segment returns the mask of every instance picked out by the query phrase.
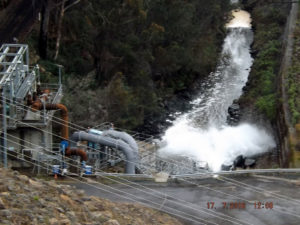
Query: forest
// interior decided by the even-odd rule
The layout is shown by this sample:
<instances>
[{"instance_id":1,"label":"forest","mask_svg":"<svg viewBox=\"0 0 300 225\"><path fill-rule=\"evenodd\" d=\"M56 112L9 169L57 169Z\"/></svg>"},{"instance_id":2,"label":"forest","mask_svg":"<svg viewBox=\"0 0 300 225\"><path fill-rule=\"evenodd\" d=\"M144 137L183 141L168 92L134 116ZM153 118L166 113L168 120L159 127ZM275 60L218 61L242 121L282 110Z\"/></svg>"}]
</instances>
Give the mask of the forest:
<instances>
[{"instance_id":1,"label":"forest","mask_svg":"<svg viewBox=\"0 0 300 225\"><path fill-rule=\"evenodd\" d=\"M60 64L64 66L64 82L66 86L64 102L69 106L72 120L91 125L105 121L114 121L117 126L133 129L143 125L145 121L158 116L166 110L162 103L179 93L189 90L193 83L213 71L217 63L226 31L224 25L229 18L231 8L229 0L139 0L84 0L78 1L44 0L42 6L41 24L35 25L26 40L40 57L37 61L47 72L43 73L43 80L47 82L57 79L57 68L53 64ZM92 115L87 118L87 114Z\"/></svg>"}]
</instances>

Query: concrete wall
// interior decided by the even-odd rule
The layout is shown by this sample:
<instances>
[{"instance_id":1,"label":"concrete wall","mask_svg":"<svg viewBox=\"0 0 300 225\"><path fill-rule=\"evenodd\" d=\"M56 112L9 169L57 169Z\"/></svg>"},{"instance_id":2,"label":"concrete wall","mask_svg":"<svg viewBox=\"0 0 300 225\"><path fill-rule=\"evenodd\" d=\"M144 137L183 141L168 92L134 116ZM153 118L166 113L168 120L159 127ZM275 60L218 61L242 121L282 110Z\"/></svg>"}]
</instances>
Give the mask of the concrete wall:
<instances>
[{"instance_id":1,"label":"concrete wall","mask_svg":"<svg viewBox=\"0 0 300 225\"><path fill-rule=\"evenodd\" d=\"M33 149L32 154L32 159L37 159L38 152L43 151L44 146L47 151L52 151L53 144L52 137L52 124L50 123L49 125L43 128L36 129L30 128L17 128L16 130L12 130L8 131L7 139L8 153L20 157L22 153L22 149ZM13 160L9 156L9 164L15 167L24 167L24 163Z\"/></svg>"}]
</instances>

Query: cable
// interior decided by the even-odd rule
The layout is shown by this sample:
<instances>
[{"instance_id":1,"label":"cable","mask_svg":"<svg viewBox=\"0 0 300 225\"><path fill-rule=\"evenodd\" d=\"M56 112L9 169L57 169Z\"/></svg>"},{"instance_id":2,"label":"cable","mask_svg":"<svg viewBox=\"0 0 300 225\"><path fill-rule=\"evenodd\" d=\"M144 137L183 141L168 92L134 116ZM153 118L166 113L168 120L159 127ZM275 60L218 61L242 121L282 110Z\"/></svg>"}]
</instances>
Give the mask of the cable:
<instances>
[{"instance_id":1,"label":"cable","mask_svg":"<svg viewBox=\"0 0 300 225\"><path fill-rule=\"evenodd\" d=\"M104 184L98 183L101 185L108 188L124 194L125 195L118 194L114 192L110 191L106 190L108 189L101 188L98 186L93 185L87 182L84 182L80 180L67 175L64 177L67 177L78 182L80 182L100 190L105 191L109 193L114 194L122 198L125 198L129 200L133 200L133 198L127 197L125 196L128 195L132 196L135 198L141 199L156 205L160 205L161 204L136 196L131 194L114 188ZM175 216L180 217L187 220L202 224L205 224L196 220L174 213L162 209L160 210ZM166 206L164 207L166 207L184 214L194 218L196 218L203 221L207 222L209 222L205 220L180 211L170 207ZM40 166L44 168L44 169L48 169L46 167L42 166L27 160L23 159L22 160L36 166ZM156 209L159 209L141 201L136 201L139 203L147 206L148 207ZM8 153L7 154L13 157L16 157L12 154ZM52 166L50 164L46 164L44 165L48 165ZM215 224L217 223L212 223Z\"/></svg>"},{"instance_id":2,"label":"cable","mask_svg":"<svg viewBox=\"0 0 300 225\"><path fill-rule=\"evenodd\" d=\"M158 191L151 189L150 189L144 186L141 186L147 189L151 190L155 192L156 192ZM126 180L127 182L131 182L125 179L122 180ZM163 194L165 193L163 193L159 192L157 193ZM247 200L245 201L252 202L248 200ZM171 196L169 196L173 198L175 197ZM234 196L235 197L239 198L240 197ZM187 202L187 203L192 204L192 203ZM247 222L243 221L241 221L245 223ZM190 182L193 184L195 184L195 183ZM134 183L134 185L138 185L136 184ZM234 218L232 219L236 219L236 220L238 219ZM198 187L199 185L196 184ZM107 179L108 178L104 177L105 178ZM127 184L126 186L128 186ZM215 189L214 191L216 191ZM204 213L206 213L205 211ZM216 215L215 217L217 217ZM11 135L10 134L10 136L11 136ZM19 138L18 137L18 139L19 139ZM17 142L17 144L18 144L18 143ZM37 144L37 146L38 146L38 145ZM49 151L49 150L48 149L48 151ZM51 152L51 151L50 150L50 152ZM115 181L115 180L114 179L114 181ZM183 199L183 201L184 201L184 200ZM186 202L186 201L185 200L185 202ZM199 210L198 209L198 211L199 211ZM223 215L224 215L224 214L223 213ZM225 214L225 216L226 216L226 215ZM232 217L231 216L231 218L232 218Z\"/></svg>"},{"instance_id":3,"label":"cable","mask_svg":"<svg viewBox=\"0 0 300 225\"><path fill-rule=\"evenodd\" d=\"M138 184L135 183L123 178L118 178L120 179L129 182L127 183L131 183L137 186L141 186L143 188L160 194L165 196L170 197L174 199L180 200L182 202L190 204L197 207L195 204L188 202L184 200L178 199L176 195L176 197L168 195L166 195L166 194L152 189L142 185ZM52 153L56 154L54 155L59 155L59 154L52 152L54 151L47 150L41 146L31 143L27 141L23 140L24 142L26 142L36 146L41 147L46 151ZM219 217L201 210L196 210L198 211L224 220L228 220L221 217ZM240 221L238 219L228 216L222 213L215 213L217 214L221 214L224 216ZM116 180L111 178L99 175L100 176L104 178L112 181L116 181ZM133 187L129 185L123 184L125 183L117 182L124 185L135 189L140 190L140 189ZM10 136L16 139L22 140L22 139L16 137L12 135L8 134L8 136ZM25 146L13 141L9 141L16 144L18 144L17 145L25 147ZM70 163L65 163L74 166L80 169L80 167ZM196 209L194 208L186 206L184 206L194 210ZM169 200L169 201L179 204L173 200ZM151 194L152 196L157 197L159 196L152 194ZM149 194L149 193L145 191L141 191L147 194ZM159 197L161 198L165 201L164 197ZM205 209L203 210L208 210L208 209L201 207L199 207ZM230 222L236 223L235 222L230 220ZM75 160L71 159L71 160L76 162ZM241 221L241 222L245 222L243 221ZM248 222L247 224L249 224Z\"/></svg>"},{"instance_id":4,"label":"cable","mask_svg":"<svg viewBox=\"0 0 300 225\"><path fill-rule=\"evenodd\" d=\"M201 187L211 190L215 191L219 193L220 193L233 197L238 197L221 191L215 190L209 188L204 186L200 186L199 185L181 178L180 180L186 181L186 182L197 185L200 187ZM243 198L239 198L245 201L249 202L249 200ZM62 137L57 135L56 135L52 133L49 134L59 137L60 138ZM287 202L287 200L282 198L276 197L282 200L286 200ZM267 192L269 193L269 194L274 196L274 194L272 193ZM57 123L62 125L61 123L57 122ZM294 200L290 198L290 200L291 200L295 201ZM24 105L25 107L30 108L28 107ZM123 161L127 161L127 162L129 161L125 160ZM170 162L164 161L168 163ZM22 123L24 122L19 121ZM30 110L25 110L28 111ZM45 132L48 133L50 132ZM173 164L176 165L178 164ZM14 104L13 102L12 104ZM26 124L25 122L24 124ZM71 122L70 124L72 124ZM37 127L36 129L38 129ZM41 130L40 128L39 130ZM246 183L245 185L247 185Z\"/></svg>"},{"instance_id":5,"label":"cable","mask_svg":"<svg viewBox=\"0 0 300 225\"><path fill-rule=\"evenodd\" d=\"M238 197L236 196L222 192L214 190L214 191L224 194L228 195L232 197ZM193 183L181 178L180 180L183 180L189 183L197 185L198 184ZM284 200L288 201L287 199L281 198L276 196L276 195L275 193L275 197L279 198L280 200ZM267 193L273 196L274 196L274 193L266 191L265 192ZM294 201L298 201L299 200L295 200L285 196L287 198L290 200ZM246 201L250 202L248 200L241 198L239 198L245 201ZM53 135L61 138L62 137L54 134L52 134L52 135ZM30 108L29 107L22 104L19 104L25 106L26 108ZM60 120L62 119L55 117L53 118L56 118ZM171 163L173 164L177 166L179 165L177 164ZM57 122L56 123L63 125L61 123ZM125 161L129 162L130 161L126 160L122 159ZM207 188L208 187L202 186L203 188ZM283 196L285 195L281 195L277 194L279 196ZM170 163L166 161L165 161L163 162ZM209 175L205 173L204 173L202 174ZM81 126L77 125L75 125L79 127ZM262 194L265 194L263 193L259 192ZM185 164L180 163L183 165ZM234 184L237 186L239 185ZM247 187L247 184L243 184L246 185ZM25 110L28 111L30 110ZM72 124L74 123L69 123ZM13 102L12 104L14 104ZM25 122L24 124L26 124ZM71 127L70 125L69 127ZM48 131L47 133L49 133ZM223 178L225 178L224 176ZM242 183L241 181L240 183ZM249 184L248 186L250 186ZM297 202L296 204L298 204Z\"/></svg>"}]
</instances>

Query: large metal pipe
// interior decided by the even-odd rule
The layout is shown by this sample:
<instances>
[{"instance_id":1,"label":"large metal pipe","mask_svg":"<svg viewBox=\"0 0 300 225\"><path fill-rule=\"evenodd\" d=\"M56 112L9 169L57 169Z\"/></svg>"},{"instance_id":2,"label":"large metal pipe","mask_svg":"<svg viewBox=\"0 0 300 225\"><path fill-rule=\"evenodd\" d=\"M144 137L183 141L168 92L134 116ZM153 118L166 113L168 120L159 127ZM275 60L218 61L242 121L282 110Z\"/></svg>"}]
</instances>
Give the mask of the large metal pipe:
<instances>
[{"instance_id":1,"label":"large metal pipe","mask_svg":"<svg viewBox=\"0 0 300 225\"><path fill-rule=\"evenodd\" d=\"M87 141L100 144L106 146L112 147L122 151L125 155L126 159L126 165L125 172L128 174L135 174L135 169L137 161L137 157L136 153L128 144L121 140L119 140L105 136L99 135L90 134L86 132L82 131L77 132L73 133L70 139L70 148L75 147L77 142L80 141Z\"/></svg>"},{"instance_id":2,"label":"large metal pipe","mask_svg":"<svg viewBox=\"0 0 300 225\"><path fill-rule=\"evenodd\" d=\"M80 156L82 162L83 161L87 161L87 156L86 152L82 149L74 148L69 148L69 146L66 150L65 155L68 156L75 155Z\"/></svg>"},{"instance_id":3,"label":"large metal pipe","mask_svg":"<svg viewBox=\"0 0 300 225\"><path fill-rule=\"evenodd\" d=\"M116 139L120 139L124 141L126 143L137 153L138 153L138 146L135 140L132 136L125 132L122 132L110 129L111 130L107 130L103 131L103 135L106 136L108 136Z\"/></svg>"},{"instance_id":4,"label":"large metal pipe","mask_svg":"<svg viewBox=\"0 0 300 225\"><path fill-rule=\"evenodd\" d=\"M45 105L45 109L48 110L60 110L62 120L63 120L62 124L61 135L62 136L64 140L68 141L69 139L68 120L68 111L66 106L62 104L49 104L49 103ZM87 154L84 150L75 148L67 148L64 155L68 156L75 155L80 156L82 162L83 161L87 161ZM31 96L29 95L27 101L28 105L32 104L32 109L35 110L42 110L44 107L42 102L40 98L34 102L32 100ZM44 90L45 95L41 97L45 100L47 99L47 95L48 95L50 91L48 90Z\"/></svg>"},{"instance_id":5,"label":"large metal pipe","mask_svg":"<svg viewBox=\"0 0 300 225\"><path fill-rule=\"evenodd\" d=\"M63 119L62 126L61 135L65 141L69 139L68 122L68 111L65 105L61 104L49 104L49 103L45 105L45 109L48 110L60 110L62 121ZM32 104L32 109L35 110L42 110L44 106L41 100L38 100Z\"/></svg>"}]
</instances>

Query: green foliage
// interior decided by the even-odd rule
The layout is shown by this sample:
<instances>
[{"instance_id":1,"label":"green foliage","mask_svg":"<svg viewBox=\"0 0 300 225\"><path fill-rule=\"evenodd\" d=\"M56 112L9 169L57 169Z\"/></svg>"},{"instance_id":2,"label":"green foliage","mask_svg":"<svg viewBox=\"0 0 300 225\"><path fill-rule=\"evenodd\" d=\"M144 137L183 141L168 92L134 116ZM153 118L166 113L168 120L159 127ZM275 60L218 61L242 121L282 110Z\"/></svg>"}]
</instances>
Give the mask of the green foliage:
<instances>
[{"instance_id":1,"label":"green foliage","mask_svg":"<svg viewBox=\"0 0 300 225\"><path fill-rule=\"evenodd\" d=\"M159 112L157 98L163 99L190 87L197 78L208 75L215 68L220 50L225 35L224 24L228 21L224 20L230 11L230 0L171 0L91 0L82 2L66 11L63 23L63 33L58 63L64 65L67 74L75 74L79 77L84 76L92 70L96 71L95 81L92 87L107 89L107 105L109 120L116 121L122 126L133 127L140 125L150 116ZM50 34L50 55L54 53L56 36Z\"/></svg>"},{"instance_id":2,"label":"green foliage","mask_svg":"<svg viewBox=\"0 0 300 225\"><path fill-rule=\"evenodd\" d=\"M242 102L252 103L271 120L276 119L276 111L278 103L277 92L278 94L278 76L281 58L282 42L282 34L284 30L284 26L286 19L286 13L289 9L284 7L280 8L276 8L270 7L261 0L256 1L248 1L248 5L245 6L252 8L252 12L251 13L253 18L255 30L255 34L253 46L253 50L256 52L255 59L249 78L251 87L250 91L243 96L245 100Z\"/></svg>"},{"instance_id":3,"label":"green foliage","mask_svg":"<svg viewBox=\"0 0 300 225\"><path fill-rule=\"evenodd\" d=\"M266 114L268 118L272 120L275 119L276 115L276 98L274 94L271 94L267 95L262 96L264 97L259 97L256 102L256 106L258 109Z\"/></svg>"}]
</instances>

